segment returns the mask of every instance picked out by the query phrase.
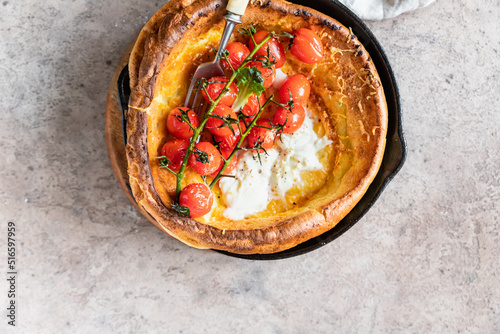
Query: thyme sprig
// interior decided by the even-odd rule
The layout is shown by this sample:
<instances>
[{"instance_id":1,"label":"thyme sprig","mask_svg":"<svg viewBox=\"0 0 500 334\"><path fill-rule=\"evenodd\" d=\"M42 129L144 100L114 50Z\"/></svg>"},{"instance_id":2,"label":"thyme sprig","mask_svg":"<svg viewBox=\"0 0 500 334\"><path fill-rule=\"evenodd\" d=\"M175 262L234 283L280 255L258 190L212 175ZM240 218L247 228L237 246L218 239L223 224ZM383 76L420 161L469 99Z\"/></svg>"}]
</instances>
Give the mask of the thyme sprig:
<instances>
[{"instance_id":1,"label":"thyme sprig","mask_svg":"<svg viewBox=\"0 0 500 334\"><path fill-rule=\"evenodd\" d=\"M256 57L256 61L259 61L262 65L263 68L270 68L277 63L276 59L270 50L269 46L268 44L266 51L266 56L263 55Z\"/></svg>"},{"instance_id":2,"label":"thyme sprig","mask_svg":"<svg viewBox=\"0 0 500 334\"><path fill-rule=\"evenodd\" d=\"M199 162L203 164L207 164L211 162L210 161L208 153L203 151L199 149L195 146L193 150L193 153L197 162Z\"/></svg>"},{"instance_id":3,"label":"thyme sprig","mask_svg":"<svg viewBox=\"0 0 500 334\"><path fill-rule=\"evenodd\" d=\"M262 165L261 156L261 151L263 151L267 156L268 154L266 149L262 147L263 140L258 140L255 144L253 148L254 149L256 150L257 155L259 162L260 165Z\"/></svg>"},{"instance_id":4,"label":"thyme sprig","mask_svg":"<svg viewBox=\"0 0 500 334\"><path fill-rule=\"evenodd\" d=\"M220 126L212 127L207 126L208 129L218 129L226 127L228 127L235 136L235 132L233 126L234 124L238 124L239 123L239 119L237 118L233 118L228 115L229 116L224 117L216 114L212 114L211 117L214 118L218 119L222 121L222 123Z\"/></svg>"},{"instance_id":5,"label":"thyme sprig","mask_svg":"<svg viewBox=\"0 0 500 334\"><path fill-rule=\"evenodd\" d=\"M239 27L238 32L243 35L247 35L250 37L252 37L257 31L257 29L258 23L254 25L252 24L247 28L240 28Z\"/></svg>"},{"instance_id":6,"label":"thyme sprig","mask_svg":"<svg viewBox=\"0 0 500 334\"><path fill-rule=\"evenodd\" d=\"M219 56L221 59L226 61L229 66L231 70L231 72L234 72L235 70L232 65L228 58L229 56L229 52L226 48Z\"/></svg>"},{"instance_id":7,"label":"thyme sprig","mask_svg":"<svg viewBox=\"0 0 500 334\"><path fill-rule=\"evenodd\" d=\"M189 116L189 111L193 110L191 109L185 110L182 108L176 108L182 113L179 115L174 115L174 116L178 121L182 123L186 123L193 131L195 128L191 123Z\"/></svg>"},{"instance_id":8,"label":"thyme sprig","mask_svg":"<svg viewBox=\"0 0 500 334\"><path fill-rule=\"evenodd\" d=\"M171 204L171 208L181 215L183 217L189 217L190 215L190 210L188 207L184 206L182 206L174 202L172 203Z\"/></svg>"},{"instance_id":9,"label":"thyme sprig","mask_svg":"<svg viewBox=\"0 0 500 334\"><path fill-rule=\"evenodd\" d=\"M165 156L158 156L153 158L158 159L159 159L159 164L160 168L164 168L166 169L171 173L175 175L177 175L178 174L168 167L169 163L170 165L170 160Z\"/></svg>"}]
</instances>

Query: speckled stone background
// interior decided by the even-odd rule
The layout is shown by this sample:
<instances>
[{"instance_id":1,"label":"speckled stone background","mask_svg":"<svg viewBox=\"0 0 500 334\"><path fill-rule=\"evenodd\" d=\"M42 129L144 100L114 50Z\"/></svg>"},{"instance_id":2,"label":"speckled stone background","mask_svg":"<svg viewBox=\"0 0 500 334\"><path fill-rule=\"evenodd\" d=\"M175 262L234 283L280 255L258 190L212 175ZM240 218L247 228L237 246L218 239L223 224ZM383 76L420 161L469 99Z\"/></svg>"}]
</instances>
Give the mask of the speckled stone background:
<instances>
[{"instance_id":1,"label":"speckled stone background","mask_svg":"<svg viewBox=\"0 0 500 334\"><path fill-rule=\"evenodd\" d=\"M111 169L104 137L104 108L108 86L119 59L145 22L163 3L156 1L78 0L68 1L3 0L0 5L0 268L2 275L0 286L0 333L420 333L500 333L499 207L500 203L500 104L500 2L496 0L440 0L428 7L389 20L367 23L387 52L399 82L409 154L405 165L368 214L341 238L313 252L292 259L264 262L241 260L214 253L192 249L161 233L135 210L122 191ZM17 327L7 326L7 222L15 222L17 229Z\"/></svg>"}]
</instances>

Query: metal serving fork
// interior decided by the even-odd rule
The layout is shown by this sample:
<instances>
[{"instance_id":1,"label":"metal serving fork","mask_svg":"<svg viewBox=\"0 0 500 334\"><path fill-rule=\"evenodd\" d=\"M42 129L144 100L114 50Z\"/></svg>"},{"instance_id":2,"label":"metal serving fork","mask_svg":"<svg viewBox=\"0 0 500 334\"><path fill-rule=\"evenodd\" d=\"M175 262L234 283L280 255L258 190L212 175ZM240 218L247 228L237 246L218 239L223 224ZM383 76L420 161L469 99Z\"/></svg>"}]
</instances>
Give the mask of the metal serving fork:
<instances>
[{"instance_id":1,"label":"metal serving fork","mask_svg":"<svg viewBox=\"0 0 500 334\"><path fill-rule=\"evenodd\" d=\"M225 26L216 57L215 57L214 61L199 65L194 74L187 93L184 105L189 108L193 108L199 105L201 96L199 90L196 91L192 99L193 91L195 88L196 82L203 78L209 79L215 76L224 76L225 73L220 64L221 56L223 53L235 26L241 22L241 17L244 13L249 1L250 0L229 0L226 8L228 12L225 16L226 22Z\"/></svg>"}]
</instances>

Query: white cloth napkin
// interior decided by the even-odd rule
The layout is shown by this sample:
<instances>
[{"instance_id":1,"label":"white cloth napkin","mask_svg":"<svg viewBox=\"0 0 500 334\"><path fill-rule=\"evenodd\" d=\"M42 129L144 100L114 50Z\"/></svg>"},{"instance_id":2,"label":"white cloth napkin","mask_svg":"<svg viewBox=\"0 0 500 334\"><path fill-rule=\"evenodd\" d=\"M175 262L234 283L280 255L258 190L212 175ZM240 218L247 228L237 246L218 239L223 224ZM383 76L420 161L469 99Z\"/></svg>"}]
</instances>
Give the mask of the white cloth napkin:
<instances>
[{"instance_id":1,"label":"white cloth napkin","mask_svg":"<svg viewBox=\"0 0 500 334\"><path fill-rule=\"evenodd\" d=\"M427 6L436 0L340 0L343 4L347 6L361 18L367 20L380 20L388 18L392 18L405 12Z\"/></svg>"}]
</instances>

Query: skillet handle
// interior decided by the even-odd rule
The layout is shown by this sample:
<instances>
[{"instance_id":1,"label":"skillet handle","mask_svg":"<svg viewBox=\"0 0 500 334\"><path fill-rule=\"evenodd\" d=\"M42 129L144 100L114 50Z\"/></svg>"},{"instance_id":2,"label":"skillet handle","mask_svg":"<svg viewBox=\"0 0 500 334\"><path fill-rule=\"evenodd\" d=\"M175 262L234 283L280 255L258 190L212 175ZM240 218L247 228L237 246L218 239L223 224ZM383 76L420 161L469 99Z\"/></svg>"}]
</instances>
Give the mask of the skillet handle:
<instances>
[{"instance_id":1,"label":"skillet handle","mask_svg":"<svg viewBox=\"0 0 500 334\"><path fill-rule=\"evenodd\" d=\"M229 0L228 4L227 4L226 8L229 12L242 16L244 13L249 2L249 0Z\"/></svg>"}]
</instances>

